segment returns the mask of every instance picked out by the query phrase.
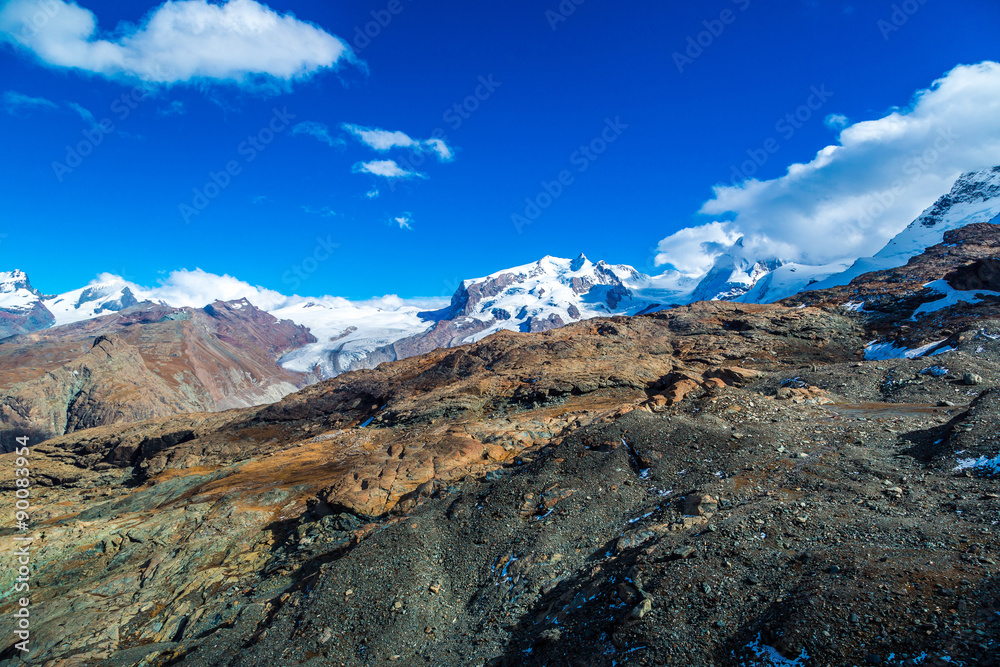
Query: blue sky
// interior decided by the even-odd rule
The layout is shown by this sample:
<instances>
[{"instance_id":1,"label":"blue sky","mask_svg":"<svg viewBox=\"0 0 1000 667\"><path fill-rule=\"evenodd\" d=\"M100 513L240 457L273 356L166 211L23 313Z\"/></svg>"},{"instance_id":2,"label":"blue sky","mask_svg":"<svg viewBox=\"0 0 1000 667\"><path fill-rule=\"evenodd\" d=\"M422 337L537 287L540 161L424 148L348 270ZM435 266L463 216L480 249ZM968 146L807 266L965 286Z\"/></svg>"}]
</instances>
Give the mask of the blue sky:
<instances>
[{"instance_id":1,"label":"blue sky","mask_svg":"<svg viewBox=\"0 0 1000 667\"><path fill-rule=\"evenodd\" d=\"M160 4L86 0L68 10L59 0L16 0L6 3L8 39L0 47L0 236L3 269L26 269L36 286L49 294L79 287L106 271L149 286L182 267L233 276L280 292L365 298L390 293L407 297L449 295L458 281L550 255L601 258L650 273L685 264L682 244L666 250L660 241L690 227L715 233L695 241L727 244L754 228L744 203L703 205L726 200L711 188L745 176L780 185L790 163L807 162L859 122L885 119L957 66L997 60L1000 7L994 0L880 2L721 0L698 3L614 3L595 0L477 2L398 0L266 3L233 0L232 11L276 11L283 27L263 46L244 41L184 41L191 36L172 33ZM954 171L985 167L984 142L965 133L944 166L929 168L918 199L935 198ZM82 37L124 47L110 56L72 41L90 11L100 32ZM29 38L17 40L17 16L40 16L44 17ZM782 252L829 259L782 236ZM993 72L970 79L994 101ZM747 220L740 231L720 227L742 214ZM211 16L210 6L199 0L187 8ZM66 149L86 145L78 166ZM953 85L955 109L969 86ZM327 35L359 48L353 57ZM898 226L912 205L885 226ZM752 214L766 219L765 201ZM377 36L358 41L366 27Z\"/></svg>"}]
</instances>

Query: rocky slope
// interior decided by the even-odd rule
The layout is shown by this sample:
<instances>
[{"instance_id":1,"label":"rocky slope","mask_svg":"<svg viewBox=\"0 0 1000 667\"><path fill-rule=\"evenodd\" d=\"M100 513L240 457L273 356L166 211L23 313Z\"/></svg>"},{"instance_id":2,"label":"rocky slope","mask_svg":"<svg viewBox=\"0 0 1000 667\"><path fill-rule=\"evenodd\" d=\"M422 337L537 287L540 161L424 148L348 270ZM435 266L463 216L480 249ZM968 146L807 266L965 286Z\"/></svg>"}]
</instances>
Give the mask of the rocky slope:
<instances>
[{"instance_id":1,"label":"rocky slope","mask_svg":"<svg viewBox=\"0 0 1000 667\"><path fill-rule=\"evenodd\" d=\"M900 274L873 275L850 288L866 293L825 292L780 306L707 302L634 318L593 319L539 334L502 331L477 343L433 352L315 384L270 406L160 418L136 424L77 431L32 448L32 664L47 665L562 665L998 665L1000 591L996 533L1000 359L1000 312L991 298L923 314L911 299L925 303L920 282L942 281L965 293L992 286L1000 232L986 224L955 233ZM937 329L952 331L941 355L865 360L873 336L910 342ZM13 517L15 486L7 477L0 494L0 516ZM14 599L0 603L0 636L12 637ZM0 661L20 665L12 639ZM5 570L0 587L10 590L12 570ZM862 309L844 298L866 296Z\"/></svg>"},{"instance_id":2,"label":"rocky slope","mask_svg":"<svg viewBox=\"0 0 1000 667\"><path fill-rule=\"evenodd\" d=\"M307 376L282 369L275 361L286 352L315 340L304 328L276 319L245 301L217 302L203 309L176 309L148 304L135 305L112 315L7 339L0 347L0 426L5 432L24 428L54 436L100 425L124 423L185 412L222 410L272 402L307 383Z\"/></svg>"},{"instance_id":3,"label":"rocky slope","mask_svg":"<svg viewBox=\"0 0 1000 667\"><path fill-rule=\"evenodd\" d=\"M1000 316L1000 264L1000 224L975 223L943 233L943 242L932 246L899 267L865 274L854 279L847 285L806 292L780 302L792 306L818 306L826 308L845 308L863 314L873 339L894 344L899 349L914 349L935 341L940 342L942 348L951 345L957 335L981 319Z\"/></svg>"}]
</instances>

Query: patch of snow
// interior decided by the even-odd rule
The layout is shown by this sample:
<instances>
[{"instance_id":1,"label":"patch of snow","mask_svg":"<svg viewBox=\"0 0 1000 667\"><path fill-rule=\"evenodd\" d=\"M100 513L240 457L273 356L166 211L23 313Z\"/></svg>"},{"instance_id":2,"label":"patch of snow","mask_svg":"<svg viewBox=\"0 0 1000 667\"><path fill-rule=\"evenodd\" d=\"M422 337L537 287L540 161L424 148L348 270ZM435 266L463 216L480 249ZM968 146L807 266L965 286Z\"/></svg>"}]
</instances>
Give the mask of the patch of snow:
<instances>
[{"instance_id":1,"label":"patch of snow","mask_svg":"<svg viewBox=\"0 0 1000 667\"><path fill-rule=\"evenodd\" d=\"M741 667L805 667L809 659L807 651L803 648L799 656L794 660L790 660L781 655L775 648L762 643L761 636L759 633L756 640L745 646L754 653L756 660L752 659L749 663L745 662L741 663Z\"/></svg>"},{"instance_id":2,"label":"patch of snow","mask_svg":"<svg viewBox=\"0 0 1000 667\"><path fill-rule=\"evenodd\" d=\"M943 339L917 348L910 349L903 347L898 347L895 343L887 342L880 343L873 341L865 348L865 360L913 359L927 355L929 351L943 343L947 339ZM952 350L953 348L947 347L934 352L933 356Z\"/></svg>"},{"instance_id":3,"label":"patch of snow","mask_svg":"<svg viewBox=\"0 0 1000 667\"><path fill-rule=\"evenodd\" d=\"M958 472L968 470L982 470L994 475L1000 474L1000 455L992 458L988 458L984 456L975 459L971 458L958 460L954 471Z\"/></svg>"},{"instance_id":4,"label":"patch of snow","mask_svg":"<svg viewBox=\"0 0 1000 667\"><path fill-rule=\"evenodd\" d=\"M984 290L970 290L964 291L955 289L942 279L925 284L924 287L942 295L939 299L922 304L912 315L912 319L916 319L917 317L942 310L956 305L961 302L975 304L982 301L981 295L1000 297L1000 292Z\"/></svg>"}]
</instances>

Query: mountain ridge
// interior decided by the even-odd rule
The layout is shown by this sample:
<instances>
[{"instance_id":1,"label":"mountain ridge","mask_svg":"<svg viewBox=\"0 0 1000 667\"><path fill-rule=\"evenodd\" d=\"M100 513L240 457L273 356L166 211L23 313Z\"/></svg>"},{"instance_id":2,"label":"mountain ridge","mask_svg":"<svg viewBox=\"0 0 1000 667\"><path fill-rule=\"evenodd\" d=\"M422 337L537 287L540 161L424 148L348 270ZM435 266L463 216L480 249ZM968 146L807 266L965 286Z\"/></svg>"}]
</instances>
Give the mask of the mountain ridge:
<instances>
[{"instance_id":1,"label":"mountain ridge","mask_svg":"<svg viewBox=\"0 0 1000 667\"><path fill-rule=\"evenodd\" d=\"M319 380L440 348L475 342L500 330L540 332L592 317L646 313L702 300L728 300L746 303L772 303L804 291L844 285L862 273L900 266L927 248L940 243L945 232L969 224L987 222L1000 216L1000 166L964 173L946 193L872 257L817 266L775 258L748 257L742 237L717 258L705 275L695 278L666 273L659 276L646 276L630 266L591 261L583 254L571 260L547 256L529 264L503 269L479 278L463 280L447 303L434 310L408 305L405 301L359 304L335 297L281 297L285 300L265 310L274 316L309 328L318 340L286 353L279 362L285 369ZM23 271L0 273L0 335L22 334L98 317L157 300L155 291L145 290L116 277L107 277L83 288L48 298L32 288Z\"/></svg>"}]
</instances>

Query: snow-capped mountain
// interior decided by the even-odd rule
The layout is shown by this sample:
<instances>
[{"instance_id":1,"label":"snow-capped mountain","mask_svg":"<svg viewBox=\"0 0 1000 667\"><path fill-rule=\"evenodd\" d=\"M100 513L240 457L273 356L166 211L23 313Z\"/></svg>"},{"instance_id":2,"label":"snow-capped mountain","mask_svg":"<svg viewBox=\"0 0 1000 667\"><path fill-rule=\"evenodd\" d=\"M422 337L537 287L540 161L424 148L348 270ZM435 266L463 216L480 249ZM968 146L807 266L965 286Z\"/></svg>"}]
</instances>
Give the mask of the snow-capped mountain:
<instances>
[{"instance_id":1,"label":"snow-capped mountain","mask_svg":"<svg viewBox=\"0 0 1000 667\"><path fill-rule=\"evenodd\" d=\"M636 297L631 288L640 289L648 284L648 278L627 265L610 265L603 261L593 263L583 254L573 260L547 256L534 263L500 271L485 277L464 281L453 296L451 304L440 316L445 320L459 320L469 318L483 324L483 329L466 338L464 342L474 342L502 329L532 332L542 331L582 319L613 314L634 314L651 306L649 301Z\"/></svg>"},{"instance_id":2,"label":"snow-capped mountain","mask_svg":"<svg viewBox=\"0 0 1000 667\"><path fill-rule=\"evenodd\" d=\"M274 315L309 327L320 341L288 354L280 361L285 368L330 377L346 371L372 367L384 361L400 359L437 348L474 342L500 330L540 332L580 320L599 316L636 314L660 306L662 296L673 294L669 289L626 265L611 265L602 261L594 263L582 255L572 260L547 256L534 263L503 270L483 277L463 281L447 306L431 310L399 305L387 308L385 303L356 304L337 298L310 299L269 311Z\"/></svg>"},{"instance_id":3,"label":"snow-capped mountain","mask_svg":"<svg viewBox=\"0 0 1000 667\"><path fill-rule=\"evenodd\" d=\"M0 308L11 310L30 310L37 301L41 298L41 294L31 286L27 275L23 271L15 270L7 272L0 272Z\"/></svg>"},{"instance_id":4,"label":"snow-capped mountain","mask_svg":"<svg viewBox=\"0 0 1000 667\"><path fill-rule=\"evenodd\" d=\"M119 311L140 303L125 280L116 277L93 284L53 297L42 297L42 303L54 317L56 326L84 320Z\"/></svg>"},{"instance_id":5,"label":"snow-capped mountain","mask_svg":"<svg viewBox=\"0 0 1000 667\"><path fill-rule=\"evenodd\" d=\"M547 256L535 262L462 282L449 302L432 298L417 302L388 297L360 303L329 296L315 298L284 295L254 287L225 276L226 280L246 287L250 302L279 319L307 327L317 340L285 354L279 361L285 369L324 378L445 347L474 342L501 330L538 332L597 316L640 314L702 300L731 300L752 303L770 303L803 291L845 284L863 272L899 266L941 240L945 232L975 222L1000 221L1000 166L964 174L947 193L873 257L815 266L773 258L751 258L740 240L718 258L705 276L689 276L673 271L650 277L629 266L590 261L582 255L572 260ZM110 275L85 287L50 298L33 289L23 271L0 273L0 337L92 319L145 304L172 307L205 305L176 302L178 291L144 288Z\"/></svg>"},{"instance_id":6,"label":"snow-capped mountain","mask_svg":"<svg viewBox=\"0 0 1000 667\"><path fill-rule=\"evenodd\" d=\"M747 258L740 238L725 254L717 258L713 267L701 280L691 294L690 301L711 300L731 300L750 303L771 303L794 295L806 290L821 289L848 284L851 280L865 273L902 266L927 248L942 242L945 232L973 223L995 221L1000 214L1000 166L963 174L956 182L950 192L940 198L872 257L845 260L823 265L811 265L785 261L775 258Z\"/></svg>"},{"instance_id":7,"label":"snow-capped mountain","mask_svg":"<svg viewBox=\"0 0 1000 667\"><path fill-rule=\"evenodd\" d=\"M974 223L997 221L1000 211L1000 166L963 174L956 182L950 192L940 198L877 253L872 257L858 259L847 269L818 282L813 288L817 289L845 285L855 278L865 273L902 266L927 248L942 242L945 232Z\"/></svg>"},{"instance_id":8,"label":"snow-capped mountain","mask_svg":"<svg viewBox=\"0 0 1000 667\"><path fill-rule=\"evenodd\" d=\"M23 271L16 270L7 272L0 272L0 338L24 333L52 326L56 319L41 303L43 295L31 285L27 275Z\"/></svg>"},{"instance_id":9,"label":"snow-capped mountain","mask_svg":"<svg viewBox=\"0 0 1000 667\"><path fill-rule=\"evenodd\" d=\"M777 259L755 260L747 259L744 255L743 239L739 238L729 251L719 256L709 271L701 280L691 294L689 301L724 300L737 300L753 288L762 279L784 263Z\"/></svg>"}]
</instances>

